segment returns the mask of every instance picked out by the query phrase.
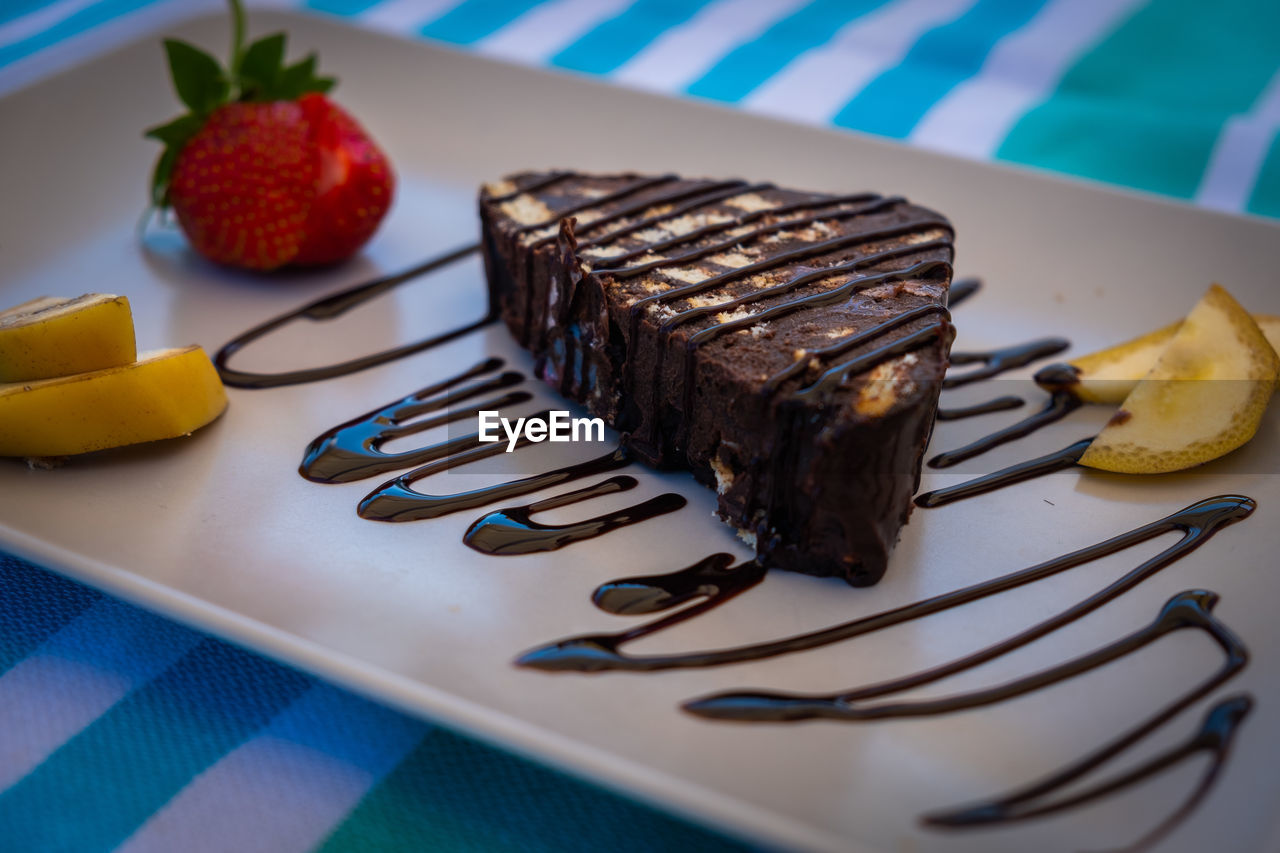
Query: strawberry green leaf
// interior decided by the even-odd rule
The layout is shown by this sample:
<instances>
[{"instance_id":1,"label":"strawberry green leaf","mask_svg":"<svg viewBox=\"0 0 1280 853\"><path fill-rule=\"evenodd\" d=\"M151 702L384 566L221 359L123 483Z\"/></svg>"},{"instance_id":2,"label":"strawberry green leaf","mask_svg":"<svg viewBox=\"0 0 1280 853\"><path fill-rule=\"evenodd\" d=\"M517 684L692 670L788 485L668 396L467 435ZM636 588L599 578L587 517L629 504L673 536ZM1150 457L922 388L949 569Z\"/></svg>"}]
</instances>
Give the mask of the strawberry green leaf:
<instances>
[{"instance_id":1,"label":"strawberry green leaf","mask_svg":"<svg viewBox=\"0 0 1280 853\"><path fill-rule=\"evenodd\" d=\"M147 130L144 135L165 144L165 148L158 160L153 172L150 192L153 206L162 208L167 204L168 188L173 167L179 153L189 140L204 125L204 118L193 114L187 114L162 125Z\"/></svg>"},{"instance_id":2,"label":"strawberry green leaf","mask_svg":"<svg viewBox=\"0 0 1280 853\"><path fill-rule=\"evenodd\" d=\"M179 148L167 147L158 159L153 171L150 191L152 207L163 208L168 206L168 191L172 172Z\"/></svg>"},{"instance_id":3,"label":"strawberry green leaf","mask_svg":"<svg viewBox=\"0 0 1280 853\"><path fill-rule=\"evenodd\" d=\"M277 79L281 73L285 51L286 37L285 33L276 33L262 38L254 42L244 51L239 68L239 78L242 100L256 100L268 97L273 93Z\"/></svg>"},{"instance_id":4,"label":"strawberry green leaf","mask_svg":"<svg viewBox=\"0 0 1280 853\"><path fill-rule=\"evenodd\" d=\"M304 59L292 65L285 67L279 77L273 94L278 98L284 100L295 99L308 90L304 87L313 77L317 59L316 54L310 54Z\"/></svg>"},{"instance_id":5,"label":"strawberry green leaf","mask_svg":"<svg viewBox=\"0 0 1280 853\"><path fill-rule=\"evenodd\" d=\"M145 137L155 139L169 146L181 147L203 124L203 118L190 114L186 114L163 125L148 129L144 134Z\"/></svg>"},{"instance_id":6,"label":"strawberry green leaf","mask_svg":"<svg viewBox=\"0 0 1280 853\"><path fill-rule=\"evenodd\" d=\"M326 92L336 84L335 78L315 76L317 58L314 53L296 63L285 67L279 76L273 94L274 99L291 100L310 92Z\"/></svg>"},{"instance_id":7,"label":"strawberry green leaf","mask_svg":"<svg viewBox=\"0 0 1280 853\"><path fill-rule=\"evenodd\" d=\"M175 88L180 99L192 112L201 115L206 114L225 101L229 90L229 83L221 67L213 57L188 43L173 39L166 39L164 43Z\"/></svg>"}]
</instances>

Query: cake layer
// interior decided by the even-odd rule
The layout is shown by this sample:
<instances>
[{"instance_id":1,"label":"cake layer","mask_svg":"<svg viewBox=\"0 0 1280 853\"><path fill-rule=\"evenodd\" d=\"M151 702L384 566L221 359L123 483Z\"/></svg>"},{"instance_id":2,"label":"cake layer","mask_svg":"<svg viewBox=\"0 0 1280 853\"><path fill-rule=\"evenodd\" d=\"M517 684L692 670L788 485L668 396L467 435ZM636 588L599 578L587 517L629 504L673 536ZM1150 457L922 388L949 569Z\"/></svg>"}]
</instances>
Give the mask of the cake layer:
<instances>
[{"instance_id":1,"label":"cake layer","mask_svg":"<svg viewBox=\"0 0 1280 853\"><path fill-rule=\"evenodd\" d=\"M624 433L631 453L650 464L685 467L719 494L718 514L749 541L766 564L866 585L878 581L911 506L953 335L945 308L953 254L951 225L940 215L897 198L865 193L835 196L738 181L687 180L675 176L601 175L555 172L518 174L483 187L480 202L489 290L512 334L537 356L540 376Z\"/></svg>"}]
</instances>

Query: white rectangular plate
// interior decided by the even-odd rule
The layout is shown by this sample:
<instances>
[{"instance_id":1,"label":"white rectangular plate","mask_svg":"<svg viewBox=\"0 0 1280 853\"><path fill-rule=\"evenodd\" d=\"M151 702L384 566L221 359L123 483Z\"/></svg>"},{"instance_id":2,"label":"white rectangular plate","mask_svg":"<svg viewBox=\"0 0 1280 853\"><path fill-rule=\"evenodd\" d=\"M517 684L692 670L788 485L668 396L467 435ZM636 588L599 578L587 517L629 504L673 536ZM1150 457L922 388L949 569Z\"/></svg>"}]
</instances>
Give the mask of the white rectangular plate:
<instances>
[{"instance_id":1,"label":"white rectangular plate","mask_svg":"<svg viewBox=\"0 0 1280 853\"><path fill-rule=\"evenodd\" d=\"M1201 635L1182 633L1084 677L992 708L935 718L862 724L745 725L705 722L678 711L679 701L733 686L825 691L876 681L942 662L1010 635L1090 594L1172 540L1171 536L1005 595L819 651L719 669L648 674L552 675L512 667L515 654L554 638L634 624L594 609L587 595L608 578L674 570L718 549L748 555L729 530L711 519L713 495L684 475L630 469L642 485L615 499L559 512L569 519L674 490L690 499L683 511L546 555L494 559L460 544L472 514L391 526L359 520L354 504L380 480L320 487L295 473L305 444L323 430L497 353L524 371L529 362L496 327L437 350L339 380L268 391L232 390L228 414L189 440L96 455L47 472L0 464L0 545L90 584L394 704L438 719L743 837L800 849L972 851L1101 848L1134 841L1187 794L1204 763L1196 761L1091 808L992 832L938 833L917 826L921 812L995 795L1043 775L1137 723L1219 665L1220 653ZM142 348L199 343L211 352L242 329L313 298L475 239L474 188L509 171L552 166L735 176L832 191L871 189L899 193L944 212L957 224L960 272L984 275L987 289L956 312L960 348L996 347L1054 333L1070 337L1079 353L1178 319L1213 279L1223 282L1254 311L1280 312L1275 276L1280 231L1275 226L1021 172L943 158L843 133L809 129L511 66L312 18L261 13L255 29L289 28L295 50L316 48L343 82L337 93L391 154L400 171L400 196L383 230L362 258L337 270L256 278L213 268L190 256L175 233L153 232L144 251L134 233L155 148L140 132L177 112L154 37L0 100L0 164L3 303L49 293L120 292L132 299ZM1239 491L1259 499L1257 513L1119 600L1032 646L925 691L934 696L1001 682L1094 648L1146 624L1172 593L1203 585L1223 595L1217 613L1249 643L1255 659L1229 689L1249 689L1259 701L1222 780L1197 815L1166 842L1165 850L1261 850L1275 844L1280 758L1280 575L1275 568L1277 418L1269 417L1258 440L1232 457L1187 474L1143 479L1068 472L913 516L883 583L865 591L784 572L708 616L635 647L670 651L730 645L804 632L997 575L1091 544L1214 494ZM328 327L300 328L245 354L238 367L270 369L322 363L448 327L483 311L482 275L474 262L385 298ZM1089 436L1106 414L1085 413L947 474L926 472L925 488L943 485ZM1125 759L1126 766L1190 735L1204 710L1202 702ZM1026 410L938 427L934 450L1021 416ZM220 51L226 22L210 17L176 28L176 34ZM450 492L482 481L452 473L423 488Z\"/></svg>"}]
</instances>

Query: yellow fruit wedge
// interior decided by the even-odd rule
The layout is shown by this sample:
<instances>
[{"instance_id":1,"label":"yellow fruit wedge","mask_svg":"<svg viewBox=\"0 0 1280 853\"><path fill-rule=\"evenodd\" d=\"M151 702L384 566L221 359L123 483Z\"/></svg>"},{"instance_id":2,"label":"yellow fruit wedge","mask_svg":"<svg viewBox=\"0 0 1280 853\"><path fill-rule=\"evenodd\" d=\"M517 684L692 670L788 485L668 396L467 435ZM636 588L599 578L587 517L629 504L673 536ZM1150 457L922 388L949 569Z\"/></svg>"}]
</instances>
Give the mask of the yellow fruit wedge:
<instances>
[{"instance_id":1,"label":"yellow fruit wedge","mask_svg":"<svg viewBox=\"0 0 1280 853\"><path fill-rule=\"evenodd\" d=\"M213 421L228 405L224 388L210 360L198 345L143 353L136 363L47 380L0 385L0 456L46 457L64 456L185 435Z\"/></svg>"},{"instance_id":2,"label":"yellow fruit wedge","mask_svg":"<svg viewBox=\"0 0 1280 853\"><path fill-rule=\"evenodd\" d=\"M1068 362L1077 372L1076 381L1069 387L1077 397L1087 403L1120 405L1143 377L1153 368L1161 353L1178 330L1180 323L1176 323L1126 342L1073 359ZM1280 353L1280 315L1252 315L1255 321L1273 348Z\"/></svg>"},{"instance_id":3,"label":"yellow fruit wedge","mask_svg":"<svg viewBox=\"0 0 1280 853\"><path fill-rule=\"evenodd\" d=\"M1121 408L1078 460L1082 466L1122 473L1160 473L1184 469L1215 459L1246 443L1255 434L1280 373L1280 358L1250 315L1222 288L1214 284L1174 333L1148 373L1125 399Z\"/></svg>"},{"instance_id":4,"label":"yellow fruit wedge","mask_svg":"<svg viewBox=\"0 0 1280 853\"><path fill-rule=\"evenodd\" d=\"M129 364L137 357L132 315L127 297L105 294L88 294L77 298L43 297L0 312L0 382L19 382L57 377Z\"/></svg>"}]
</instances>

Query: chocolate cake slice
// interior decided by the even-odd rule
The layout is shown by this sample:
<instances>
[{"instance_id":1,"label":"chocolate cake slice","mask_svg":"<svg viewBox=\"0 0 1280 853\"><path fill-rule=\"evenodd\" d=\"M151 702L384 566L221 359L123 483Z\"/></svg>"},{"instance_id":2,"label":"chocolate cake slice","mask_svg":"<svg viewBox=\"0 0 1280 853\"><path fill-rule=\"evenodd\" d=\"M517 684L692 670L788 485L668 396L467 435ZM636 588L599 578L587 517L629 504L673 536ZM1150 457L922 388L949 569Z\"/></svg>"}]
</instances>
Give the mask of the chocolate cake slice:
<instances>
[{"instance_id":1,"label":"chocolate cake slice","mask_svg":"<svg viewBox=\"0 0 1280 853\"><path fill-rule=\"evenodd\" d=\"M718 514L756 548L764 564L869 585L877 581L911 508L953 335L945 308L951 276L952 230L946 218L896 197L810 193L761 184L628 174L606 175L521 173L484 186L479 200L490 294L515 338L536 355L540 376L625 434L631 452L648 464L685 467L719 494Z\"/></svg>"}]
</instances>

